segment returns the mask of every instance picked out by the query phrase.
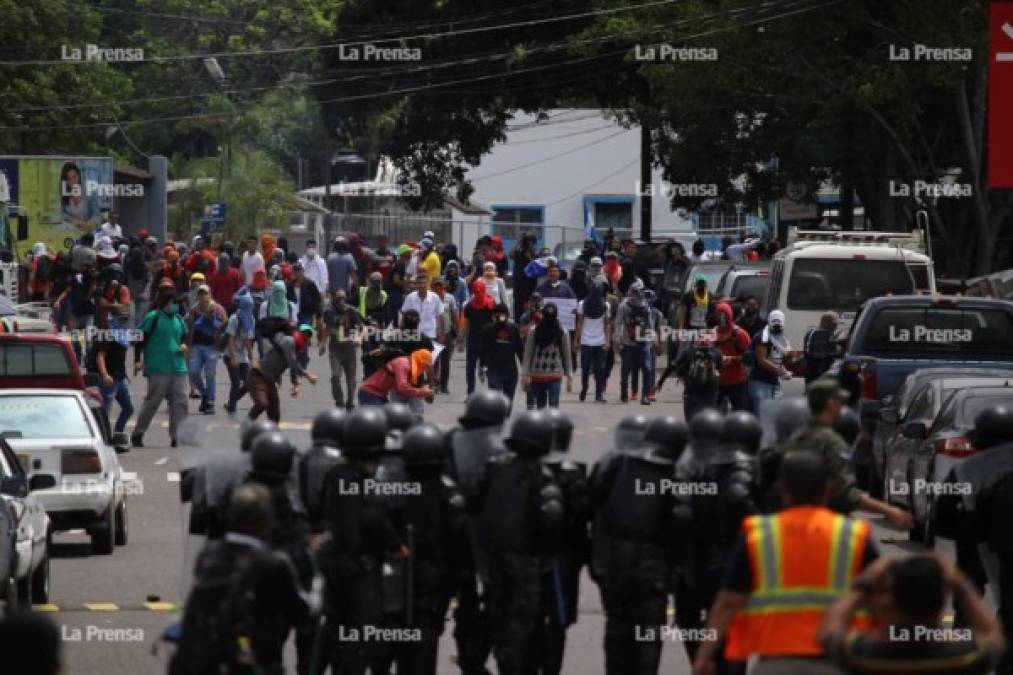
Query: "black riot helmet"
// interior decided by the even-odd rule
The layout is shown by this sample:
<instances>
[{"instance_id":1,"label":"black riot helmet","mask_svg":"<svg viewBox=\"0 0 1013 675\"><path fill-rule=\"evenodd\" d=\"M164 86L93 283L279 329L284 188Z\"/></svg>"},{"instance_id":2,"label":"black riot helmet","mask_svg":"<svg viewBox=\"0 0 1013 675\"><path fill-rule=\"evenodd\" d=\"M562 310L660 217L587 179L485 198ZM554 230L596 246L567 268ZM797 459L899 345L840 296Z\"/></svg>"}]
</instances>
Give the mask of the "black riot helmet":
<instances>
[{"instance_id":1,"label":"black riot helmet","mask_svg":"<svg viewBox=\"0 0 1013 675\"><path fill-rule=\"evenodd\" d=\"M277 427L271 420L261 418L252 422L241 431L240 446L241 451L246 452L251 451L254 442L257 437L263 433L277 431Z\"/></svg>"},{"instance_id":2,"label":"black riot helmet","mask_svg":"<svg viewBox=\"0 0 1013 675\"><path fill-rule=\"evenodd\" d=\"M399 402L389 402L383 406L383 411L386 416L387 426L387 431L398 431L402 432L406 431L414 425L416 421L414 414L407 405Z\"/></svg>"},{"instance_id":3,"label":"black riot helmet","mask_svg":"<svg viewBox=\"0 0 1013 675\"><path fill-rule=\"evenodd\" d=\"M806 398L794 398L792 399L782 399L779 403L774 422L777 445L782 445L797 431L803 427L809 419L811 415Z\"/></svg>"},{"instance_id":4,"label":"black riot helmet","mask_svg":"<svg viewBox=\"0 0 1013 675\"><path fill-rule=\"evenodd\" d=\"M542 411L528 411L516 419L511 427L509 437L505 439L504 443L510 450L521 456L528 457L541 457L547 454L552 450L555 433L555 426L551 418Z\"/></svg>"},{"instance_id":5,"label":"black riot helmet","mask_svg":"<svg viewBox=\"0 0 1013 675\"><path fill-rule=\"evenodd\" d=\"M344 422L347 415L342 408L332 407L321 412L314 419L311 429L311 438L314 443L326 444L338 448L342 447Z\"/></svg>"},{"instance_id":6,"label":"black riot helmet","mask_svg":"<svg viewBox=\"0 0 1013 675\"><path fill-rule=\"evenodd\" d=\"M486 389L473 392L466 401L465 414L459 419L460 425L466 429L472 429L503 424L509 414L510 405L509 401L501 392Z\"/></svg>"},{"instance_id":7,"label":"black riot helmet","mask_svg":"<svg viewBox=\"0 0 1013 675\"><path fill-rule=\"evenodd\" d=\"M384 448L387 431L387 416L381 408L376 406L364 406L355 409L351 414L347 415L344 424L343 435L344 445L342 449L345 455L352 457L367 457L380 454Z\"/></svg>"},{"instance_id":8,"label":"black riot helmet","mask_svg":"<svg viewBox=\"0 0 1013 675\"><path fill-rule=\"evenodd\" d=\"M614 438L617 449L622 450L632 449L641 446L648 423L648 418L644 415L640 414L636 414L625 417L620 421L615 432Z\"/></svg>"},{"instance_id":9,"label":"black riot helmet","mask_svg":"<svg viewBox=\"0 0 1013 675\"><path fill-rule=\"evenodd\" d=\"M834 431L844 439L848 446L852 446L855 442L860 432L861 425L859 416L852 407L843 406L837 419L834 425Z\"/></svg>"},{"instance_id":10,"label":"black riot helmet","mask_svg":"<svg viewBox=\"0 0 1013 675\"><path fill-rule=\"evenodd\" d=\"M662 455L673 460L677 460L683 451L688 441L688 429L684 422L671 415L667 415L653 418L647 426L644 438L645 442L657 448L658 452Z\"/></svg>"},{"instance_id":11,"label":"black riot helmet","mask_svg":"<svg viewBox=\"0 0 1013 675\"><path fill-rule=\"evenodd\" d=\"M971 441L977 449L982 450L1008 442L1013 441L1013 411L1002 405L997 405L986 408L976 416L974 423L974 429L971 434Z\"/></svg>"},{"instance_id":12,"label":"black riot helmet","mask_svg":"<svg viewBox=\"0 0 1013 675\"><path fill-rule=\"evenodd\" d=\"M417 467L428 467L439 468L445 465L447 456L445 438L443 432L437 427L431 424L419 424L406 431L402 439L402 457L408 472Z\"/></svg>"},{"instance_id":13,"label":"black riot helmet","mask_svg":"<svg viewBox=\"0 0 1013 675\"><path fill-rule=\"evenodd\" d=\"M295 452L295 446L279 431L275 430L261 434L255 439L251 451L251 458L252 476L259 481L269 483L286 481L291 473Z\"/></svg>"},{"instance_id":14,"label":"black riot helmet","mask_svg":"<svg viewBox=\"0 0 1013 675\"><path fill-rule=\"evenodd\" d=\"M735 411L728 414L724 419L720 440L723 443L735 444L750 455L755 455L759 448L763 433L761 423L752 413L745 411Z\"/></svg>"},{"instance_id":15,"label":"black riot helmet","mask_svg":"<svg viewBox=\"0 0 1013 675\"><path fill-rule=\"evenodd\" d=\"M544 410L554 425L555 435L554 450L565 454L569 449L574 429L574 425L571 419L556 408L549 408Z\"/></svg>"},{"instance_id":16,"label":"black riot helmet","mask_svg":"<svg viewBox=\"0 0 1013 675\"><path fill-rule=\"evenodd\" d=\"M720 412L713 408L704 408L695 414L689 422L689 432L690 438L694 441L699 441L703 440L712 441L717 441L721 436L724 424L724 419Z\"/></svg>"}]
</instances>

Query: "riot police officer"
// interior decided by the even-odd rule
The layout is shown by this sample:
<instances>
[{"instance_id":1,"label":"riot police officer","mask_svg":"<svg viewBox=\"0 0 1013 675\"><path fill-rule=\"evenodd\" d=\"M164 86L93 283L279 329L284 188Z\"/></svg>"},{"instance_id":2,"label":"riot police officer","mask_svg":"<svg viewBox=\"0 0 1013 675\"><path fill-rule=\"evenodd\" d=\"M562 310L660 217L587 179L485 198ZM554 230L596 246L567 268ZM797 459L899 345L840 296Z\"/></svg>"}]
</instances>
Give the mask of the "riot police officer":
<instances>
[{"instance_id":1,"label":"riot police officer","mask_svg":"<svg viewBox=\"0 0 1013 675\"><path fill-rule=\"evenodd\" d=\"M235 486L242 482L250 469L250 451L254 442L261 434L276 431L276 425L268 419L258 419L242 428L240 438L240 453L222 453L209 456L205 461L182 473L181 480L181 498L183 502L191 501L189 528L191 534L204 535L210 538L219 538L224 535L228 495Z\"/></svg>"},{"instance_id":2,"label":"riot police officer","mask_svg":"<svg viewBox=\"0 0 1013 675\"><path fill-rule=\"evenodd\" d=\"M295 446L278 430L257 435L250 452L251 469L244 482L260 484L270 491L274 521L271 536L271 547L286 554L293 566L301 592L307 596L315 596L310 605L319 605L319 601L314 598L320 594L322 582L318 577L315 564L310 551L308 538L309 528L305 511L299 501L293 501L290 481L296 453ZM296 626L297 672L301 675L309 674L314 637L314 627L313 616Z\"/></svg>"},{"instance_id":3,"label":"riot police officer","mask_svg":"<svg viewBox=\"0 0 1013 675\"><path fill-rule=\"evenodd\" d=\"M555 561L547 585L552 588L556 600L541 625L542 629L539 642L540 666L539 672L545 675L557 675L561 670L568 627L576 622L581 568L586 564L590 553L590 542L588 528L591 513L586 464L573 461L568 455L574 428L572 420L554 407L544 410L554 426L554 449L545 457L544 462L562 489L566 508L565 527L561 549Z\"/></svg>"},{"instance_id":4,"label":"riot police officer","mask_svg":"<svg viewBox=\"0 0 1013 675\"><path fill-rule=\"evenodd\" d=\"M544 581L549 578L564 528L566 511L561 488L542 460L553 448L555 429L551 419L541 411L529 411L516 419L505 442L510 452L490 459L478 492L479 542L488 559L490 607L494 630L493 649L500 675L520 675L536 671L537 627L551 601L551 589L545 587Z\"/></svg>"},{"instance_id":5,"label":"riot police officer","mask_svg":"<svg viewBox=\"0 0 1013 675\"><path fill-rule=\"evenodd\" d=\"M607 537L608 546L594 546L596 579L600 586L606 615L605 636L606 674L626 673L645 675L657 672L660 660L671 572L671 522L673 506L672 490L675 458L681 452L686 440L685 425L671 417L660 417L650 422L639 447L625 449L595 473L591 487L596 513L595 537Z\"/></svg>"},{"instance_id":6,"label":"riot police officer","mask_svg":"<svg viewBox=\"0 0 1013 675\"><path fill-rule=\"evenodd\" d=\"M386 504L377 494L375 478L377 466L381 459L387 434L387 420L383 411L376 407L359 407L347 416L344 423L342 456L325 477L324 520L328 536L320 552L321 562L326 577L331 649L331 667L335 673L362 675L376 658L372 648L377 643L369 638L383 620L382 579L384 558L388 555L407 557L410 553L395 531Z\"/></svg>"},{"instance_id":7,"label":"riot police officer","mask_svg":"<svg viewBox=\"0 0 1013 675\"><path fill-rule=\"evenodd\" d=\"M781 453L780 448L797 432L805 426L811 415L808 404L803 397L782 398L774 403L776 407L772 421L773 433L765 438L758 458L758 505L765 514L776 511L780 506L778 482Z\"/></svg>"},{"instance_id":8,"label":"riot police officer","mask_svg":"<svg viewBox=\"0 0 1013 675\"><path fill-rule=\"evenodd\" d=\"M439 637L442 633L449 604L467 559L467 516L465 499L452 480L445 475L446 457L444 434L433 425L421 424L410 428L402 438L402 456L405 471L404 494L392 516L396 529L411 551L394 577L399 580L403 601L391 626L406 630L405 639L387 644L384 656L374 668L375 673L388 673L392 662L397 662L397 672L414 675L435 675Z\"/></svg>"},{"instance_id":9,"label":"riot police officer","mask_svg":"<svg viewBox=\"0 0 1013 675\"><path fill-rule=\"evenodd\" d=\"M510 404L508 399L499 392L490 390L478 390L468 397L464 414L459 420L460 428L451 431L447 436L449 455L449 473L469 503L471 512L477 511L478 487L484 475L486 462L491 458L508 452L502 442L503 424L509 414ZM484 559L477 544L478 517L474 516L469 519L468 538L470 545L470 561L465 567L473 572L461 574L455 613L454 637L458 652L458 662L464 675L486 675L485 665L490 653L492 640L484 582L480 583L478 572L487 581Z\"/></svg>"},{"instance_id":10,"label":"riot police officer","mask_svg":"<svg viewBox=\"0 0 1013 675\"><path fill-rule=\"evenodd\" d=\"M340 449L343 444L343 430L346 413L342 408L332 407L321 412L315 417L311 427L311 446L297 456L295 465L296 469L296 482L300 499L306 511L310 529L313 534L323 533L324 478L331 467L335 465L340 457Z\"/></svg>"},{"instance_id":11,"label":"riot police officer","mask_svg":"<svg viewBox=\"0 0 1013 675\"><path fill-rule=\"evenodd\" d=\"M935 523L938 535L954 539L957 565L974 583L982 594L988 582L996 583L1000 617L1008 644L1013 635L1013 540L1008 523L1009 512L1013 504L1013 410L1004 406L995 406L978 413L970 438L978 452L954 467L946 476L943 486L951 486L957 489L943 489L934 509ZM1006 655L996 672L1002 675L1013 673L1013 665ZM959 606L953 624L962 627L967 625Z\"/></svg>"}]
</instances>

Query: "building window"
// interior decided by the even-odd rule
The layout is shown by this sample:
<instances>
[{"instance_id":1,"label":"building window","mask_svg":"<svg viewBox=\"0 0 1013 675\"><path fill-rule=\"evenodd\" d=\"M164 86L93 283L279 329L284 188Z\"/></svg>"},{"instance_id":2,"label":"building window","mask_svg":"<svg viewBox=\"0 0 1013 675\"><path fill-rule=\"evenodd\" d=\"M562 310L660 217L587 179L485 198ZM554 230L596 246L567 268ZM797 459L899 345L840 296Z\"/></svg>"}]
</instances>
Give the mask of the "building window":
<instances>
[{"instance_id":1,"label":"building window","mask_svg":"<svg viewBox=\"0 0 1013 675\"><path fill-rule=\"evenodd\" d=\"M611 228L618 233L632 231L633 215L633 204L629 202L623 203L594 202L594 223L598 231L603 232Z\"/></svg>"},{"instance_id":2,"label":"building window","mask_svg":"<svg viewBox=\"0 0 1013 675\"><path fill-rule=\"evenodd\" d=\"M504 249L509 251L522 233L527 232L535 234L537 238L537 246L541 247L543 239L544 208L540 206L498 206L494 205L490 207L493 213L491 234L500 236L503 241Z\"/></svg>"}]
</instances>

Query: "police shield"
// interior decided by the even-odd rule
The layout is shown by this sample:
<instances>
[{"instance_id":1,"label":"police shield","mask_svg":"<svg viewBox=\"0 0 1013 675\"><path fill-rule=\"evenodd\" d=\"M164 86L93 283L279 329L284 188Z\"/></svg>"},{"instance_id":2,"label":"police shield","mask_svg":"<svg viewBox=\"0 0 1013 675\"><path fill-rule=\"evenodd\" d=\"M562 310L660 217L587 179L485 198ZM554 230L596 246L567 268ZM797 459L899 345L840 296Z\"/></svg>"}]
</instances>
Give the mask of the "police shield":
<instances>
[{"instance_id":1,"label":"police shield","mask_svg":"<svg viewBox=\"0 0 1013 675\"><path fill-rule=\"evenodd\" d=\"M484 475L487 462L492 458L507 452L502 440L502 426L491 426L470 430L457 430L450 435L455 477L462 493L470 503L476 499L479 485Z\"/></svg>"},{"instance_id":2,"label":"police shield","mask_svg":"<svg viewBox=\"0 0 1013 675\"><path fill-rule=\"evenodd\" d=\"M805 397L783 397L778 399L768 399L761 402L760 410L756 414L763 430L760 447L761 449L778 447L779 442L783 442L787 438L779 438L777 421L780 413L790 408L807 408ZM805 419L799 419L798 429L804 424ZM784 434L784 429L780 432Z\"/></svg>"}]
</instances>

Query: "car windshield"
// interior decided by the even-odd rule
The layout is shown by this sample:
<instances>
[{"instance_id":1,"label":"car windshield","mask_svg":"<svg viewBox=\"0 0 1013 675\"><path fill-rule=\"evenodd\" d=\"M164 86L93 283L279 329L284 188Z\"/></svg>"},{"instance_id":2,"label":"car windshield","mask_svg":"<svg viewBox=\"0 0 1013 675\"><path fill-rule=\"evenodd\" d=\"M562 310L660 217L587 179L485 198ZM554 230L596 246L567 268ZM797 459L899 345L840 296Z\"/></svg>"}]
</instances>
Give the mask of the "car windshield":
<instances>
[{"instance_id":1,"label":"car windshield","mask_svg":"<svg viewBox=\"0 0 1013 675\"><path fill-rule=\"evenodd\" d=\"M92 429L86 417L86 412L81 405L77 397L68 395L10 395L0 397L0 433L8 438L39 439L91 439L93 435Z\"/></svg>"},{"instance_id":2,"label":"car windshield","mask_svg":"<svg viewBox=\"0 0 1013 675\"><path fill-rule=\"evenodd\" d=\"M731 290L730 297L738 299L742 299L750 297L755 297L759 300L765 297L770 278L768 275L744 275L737 278L734 282Z\"/></svg>"},{"instance_id":3,"label":"car windshield","mask_svg":"<svg viewBox=\"0 0 1013 675\"><path fill-rule=\"evenodd\" d=\"M917 353L928 357L940 354L958 354L962 356L995 357L1013 357L1013 315L1003 307L970 307L964 308L932 306L905 307L899 306L885 306L880 309L870 323L865 339L865 349L871 353Z\"/></svg>"},{"instance_id":4,"label":"car windshield","mask_svg":"<svg viewBox=\"0 0 1013 675\"><path fill-rule=\"evenodd\" d=\"M693 268L687 278L686 291L688 292L692 291L695 285L695 281L698 276L702 276L706 279L708 291L712 293L716 292L720 280L723 274L727 271L727 267L719 266L698 266Z\"/></svg>"},{"instance_id":5,"label":"car windshield","mask_svg":"<svg viewBox=\"0 0 1013 675\"><path fill-rule=\"evenodd\" d=\"M857 311L861 304L870 298L878 296L911 294L915 289L928 287L924 266L910 266L911 275L907 266L901 261L883 261L859 259L807 259L801 258L794 261L788 288L787 305L792 310L826 311ZM912 285L912 274L917 285Z\"/></svg>"}]
</instances>

